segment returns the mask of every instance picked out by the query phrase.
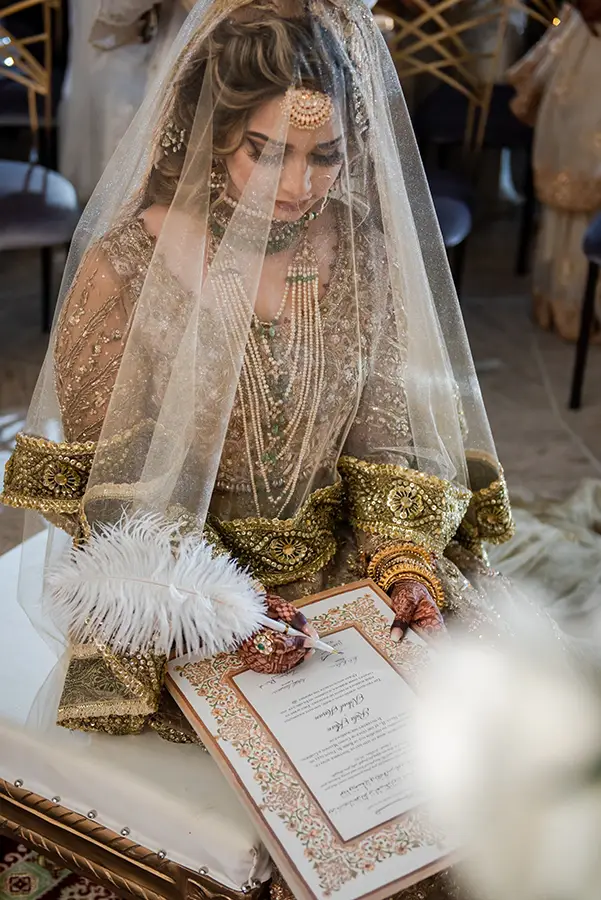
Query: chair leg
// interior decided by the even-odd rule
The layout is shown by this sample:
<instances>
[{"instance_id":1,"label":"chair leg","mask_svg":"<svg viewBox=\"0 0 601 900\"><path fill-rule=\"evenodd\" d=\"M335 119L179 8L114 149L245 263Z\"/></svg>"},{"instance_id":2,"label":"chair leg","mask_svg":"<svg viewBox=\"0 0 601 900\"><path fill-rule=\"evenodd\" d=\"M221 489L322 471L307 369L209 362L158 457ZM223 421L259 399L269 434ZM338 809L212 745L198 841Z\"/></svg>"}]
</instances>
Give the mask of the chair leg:
<instances>
[{"instance_id":1,"label":"chair leg","mask_svg":"<svg viewBox=\"0 0 601 900\"><path fill-rule=\"evenodd\" d=\"M527 162L524 192L525 197L521 217L518 250L516 264L516 274L523 277L529 272L530 250L532 241L536 202L534 183L534 176L531 155Z\"/></svg>"},{"instance_id":2,"label":"chair leg","mask_svg":"<svg viewBox=\"0 0 601 900\"><path fill-rule=\"evenodd\" d=\"M52 255L53 251L51 247L42 247L41 249L42 307L42 331L47 334L50 330L52 311Z\"/></svg>"},{"instance_id":3,"label":"chair leg","mask_svg":"<svg viewBox=\"0 0 601 900\"><path fill-rule=\"evenodd\" d=\"M52 170L57 170L58 166L57 128L53 126L49 130L41 129L39 141L40 141L39 157L40 164Z\"/></svg>"},{"instance_id":4,"label":"chair leg","mask_svg":"<svg viewBox=\"0 0 601 900\"><path fill-rule=\"evenodd\" d=\"M581 405L581 399L590 337L594 319L596 294L599 272L599 265L590 262L588 272L587 283L582 306L580 330L577 343L574 370L569 404L569 408L573 410L580 409Z\"/></svg>"}]
</instances>

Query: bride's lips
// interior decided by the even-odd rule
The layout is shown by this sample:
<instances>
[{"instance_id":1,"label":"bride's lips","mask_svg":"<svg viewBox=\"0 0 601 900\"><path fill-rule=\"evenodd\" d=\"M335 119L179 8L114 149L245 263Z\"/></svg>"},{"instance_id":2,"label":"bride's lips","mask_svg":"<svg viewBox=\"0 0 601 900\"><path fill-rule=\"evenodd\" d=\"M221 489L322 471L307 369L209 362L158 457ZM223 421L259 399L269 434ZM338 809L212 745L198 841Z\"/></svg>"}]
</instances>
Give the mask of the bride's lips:
<instances>
[{"instance_id":1,"label":"bride's lips","mask_svg":"<svg viewBox=\"0 0 601 900\"><path fill-rule=\"evenodd\" d=\"M310 200L303 203L291 203L276 201L275 205L276 209L289 215L302 215L306 208L308 208L310 204Z\"/></svg>"}]
</instances>

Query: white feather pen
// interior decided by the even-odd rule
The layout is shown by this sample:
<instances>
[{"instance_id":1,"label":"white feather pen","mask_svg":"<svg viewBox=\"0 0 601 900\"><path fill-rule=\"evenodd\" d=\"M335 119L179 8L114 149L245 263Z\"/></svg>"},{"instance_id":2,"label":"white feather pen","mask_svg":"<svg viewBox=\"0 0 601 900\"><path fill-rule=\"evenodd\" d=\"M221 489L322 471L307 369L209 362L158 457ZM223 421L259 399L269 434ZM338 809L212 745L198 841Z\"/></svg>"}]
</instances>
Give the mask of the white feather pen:
<instances>
[{"instance_id":1,"label":"white feather pen","mask_svg":"<svg viewBox=\"0 0 601 900\"><path fill-rule=\"evenodd\" d=\"M258 629L265 610L265 601L252 578L229 557L214 555L210 545L196 537L179 534L176 526L153 513L123 519L117 525L100 527L81 550L73 548L47 572L47 595L55 623L74 640L84 640L92 636L129 653L151 651L165 655L174 650L177 655L202 651L207 655L233 649Z\"/></svg>"}]
</instances>

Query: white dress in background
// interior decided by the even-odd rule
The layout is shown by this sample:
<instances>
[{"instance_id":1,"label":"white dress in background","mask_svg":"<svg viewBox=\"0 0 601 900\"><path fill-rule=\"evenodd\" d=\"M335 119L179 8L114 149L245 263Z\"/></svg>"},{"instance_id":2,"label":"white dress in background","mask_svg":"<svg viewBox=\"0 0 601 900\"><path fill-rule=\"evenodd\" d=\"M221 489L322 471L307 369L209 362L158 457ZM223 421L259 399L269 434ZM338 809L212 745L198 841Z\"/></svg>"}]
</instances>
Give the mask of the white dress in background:
<instances>
[{"instance_id":1,"label":"white dress in background","mask_svg":"<svg viewBox=\"0 0 601 900\"><path fill-rule=\"evenodd\" d=\"M186 16L184 5L180 0L165 0L160 4L157 33L149 43L142 43L139 36L141 17L156 5L154 0L73 0L70 4L70 59L59 112L59 169L74 185L82 204L89 199L101 175L140 106L148 85L164 53L177 33Z\"/></svg>"},{"instance_id":2,"label":"white dress in background","mask_svg":"<svg viewBox=\"0 0 601 900\"><path fill-rule=\"evenodd\" d=\"M517 92L513 105L515 114L536 127L533 160L537 196L542 206L541 225L537 243L533 283L534 310L537 321L544 329L553 329L566 340L577 340L580 324L580 313L588 266L582 251L584 233L593 215L601 209L601 27L591 30L575 10L567 7L562 10L560 27L551 29L539 43L509 74ZM601 316L601 289L597 307L597 327Z\"/></svg>"}]
</instances>

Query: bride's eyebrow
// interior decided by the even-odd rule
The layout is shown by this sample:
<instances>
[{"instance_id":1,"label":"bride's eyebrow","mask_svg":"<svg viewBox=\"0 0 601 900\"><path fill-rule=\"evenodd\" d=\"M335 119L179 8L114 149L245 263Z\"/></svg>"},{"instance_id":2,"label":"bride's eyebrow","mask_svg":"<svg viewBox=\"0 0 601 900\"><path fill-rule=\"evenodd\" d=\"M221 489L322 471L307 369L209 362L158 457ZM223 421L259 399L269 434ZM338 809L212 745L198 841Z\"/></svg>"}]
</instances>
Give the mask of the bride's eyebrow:
<instances>
[{"instance_id":1,"label":"bride's eyebrow","mask_svg":"<svg viewBox=\"0 0 601 900\"><path fill-rule=\"evenodd\" d=\"M257 138L265 142L268 142L275 147L282 148L286 146L282 143L272 139L268 136L261 133L256 132L252 131L247 131L247 137Z\"/></svg>"}]
</instances>

